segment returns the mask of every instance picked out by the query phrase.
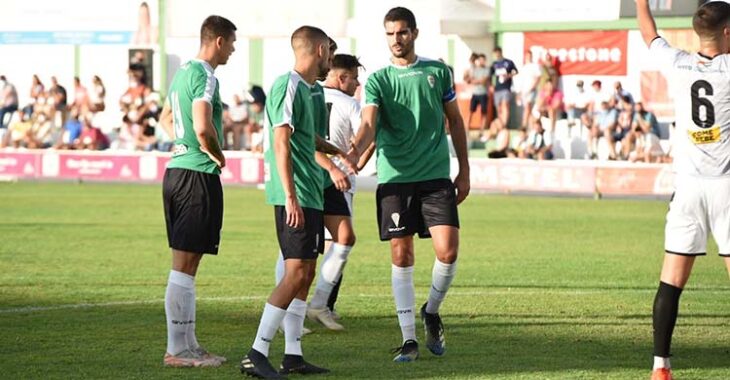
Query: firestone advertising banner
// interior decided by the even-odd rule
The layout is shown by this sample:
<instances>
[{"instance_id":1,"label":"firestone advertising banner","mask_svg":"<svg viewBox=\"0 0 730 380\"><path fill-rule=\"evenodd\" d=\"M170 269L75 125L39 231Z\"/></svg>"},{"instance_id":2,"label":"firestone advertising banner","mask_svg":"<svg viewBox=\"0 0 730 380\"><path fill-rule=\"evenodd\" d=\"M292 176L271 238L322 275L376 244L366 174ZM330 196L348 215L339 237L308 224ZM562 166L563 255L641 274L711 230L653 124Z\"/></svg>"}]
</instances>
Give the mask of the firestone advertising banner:
<instances>
[{"instance_id":1,"label":"firestone advertising banner","mask_svg":"<svg viewBox=\"0 0 730 380\"><path fill-rule=\"evenodd\" d=\"M570 31L568 32L524 32L524 44L525 50L530 50L537 59L544 59L548 54L561 60L560 71L562 75L612 75L623 76L627 74L628 31Z\"/></svg>"}]
</instances>

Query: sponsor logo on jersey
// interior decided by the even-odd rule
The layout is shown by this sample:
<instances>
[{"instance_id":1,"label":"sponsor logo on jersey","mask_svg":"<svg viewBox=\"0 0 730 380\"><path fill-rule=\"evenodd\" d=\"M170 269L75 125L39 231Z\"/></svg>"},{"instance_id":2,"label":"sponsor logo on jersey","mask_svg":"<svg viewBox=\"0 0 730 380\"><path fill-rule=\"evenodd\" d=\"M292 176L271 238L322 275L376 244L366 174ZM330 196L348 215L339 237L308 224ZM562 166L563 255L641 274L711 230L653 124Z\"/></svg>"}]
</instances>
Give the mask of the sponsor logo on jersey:
<instances>
[{"instance_id":1,"label":"sponsor logo on jersey","mask_svg":"<svg viewBox=\"0 0 730 380\"><path fill-rule=\"evenodd\" d=\"M688 131L689 136L694 144L703 144L716 143L720 141L721 134L720 127L717 125L709 129L694 131Z\"/></svg>"},{"instance_id":2,"label":"sponsor logo on jersey","mask_svg":"<svg viewBox=\"0 0 730 380\"><path fill-rule=\"evenodd\" d=\"M186 145L182 144L176 144L173 149L172 155L173 157L177 156L182 155L188 152L188 148Z\"/></svg>"}]
</instances>

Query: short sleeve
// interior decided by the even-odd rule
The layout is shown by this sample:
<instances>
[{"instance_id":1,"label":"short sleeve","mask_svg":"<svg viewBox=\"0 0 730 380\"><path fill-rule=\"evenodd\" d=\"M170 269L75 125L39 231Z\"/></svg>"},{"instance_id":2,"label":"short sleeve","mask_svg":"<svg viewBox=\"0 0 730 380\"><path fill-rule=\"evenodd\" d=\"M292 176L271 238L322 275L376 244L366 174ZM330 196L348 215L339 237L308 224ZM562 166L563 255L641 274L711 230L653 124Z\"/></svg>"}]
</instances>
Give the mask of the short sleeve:
<instances>
[{"instance_id":1,"label":"short sleeve","mask_svg":"<svg viewBox=\"0 0 730 380\"><path fill-rule=\"evenodd\" d=\"M365 87L365 106L374 105L372 106L380 107L382 103L382 90L378 81L374 74L367 79Z\"/></svg>"},{"instance_id":2,"label":"short sleeve","mask_svg":"<svg viewBox=\"0 0 730 380\"><path fill-rule=\"evenodd\" d=\"M453 78L451 72L448 67L443 67L443 80L441 84L443 93L442 100L444 103L448 103L456 99L456 94L454 90Z\"/></svg>"},{"instance_id":3,"label":"short sleeve","mask_svg":"<svg viewBox=\"0 0 730 380\"><path fill-rule=\"evenodd\" d=\"M656 37L651 43L649 48L650 54L653 60L656 61L661 71L666 73L672 71L678 59L682 56L688 54L680 49L672 48L666 40L661 37Z\"/></svg>"},{"instance_id":4,"label":"short sleeve","mask_svg":"<svg viewBox=\"0 0 730 380\"><path fill-rule=\"evenodd\" d=\"M268 97L265 109L271 126L274 128L289 125L293 130L295 127L293 122L294 100L296 93L296 86L291 83L291 80L286 80L275 84Z\"/></svg>"},{"instance_id":5,"label":"short sleeve","mask_svg":"<svg viewBox=\"0 0 730 380\"><path fill-rule=\"evenodd\" d=\"M195 71L191 76L191 89L193 102L201 100L212 104L213 96L214 96L217 83L217 80L214 75L210 74L205 70L201 68L201 69Z\"/></svg>"},{"instance_id":6,"label":"short sleeve","mask_svg":"<svg viewBox=\"0 0 730 380\"><path fill-rule=\"evenodd\" d=\"M513 61L509 60L509 66L510 66L508 71L511 73L516 74L518 73L518 70L516 66Z\"/></svg>"}]
</instances>

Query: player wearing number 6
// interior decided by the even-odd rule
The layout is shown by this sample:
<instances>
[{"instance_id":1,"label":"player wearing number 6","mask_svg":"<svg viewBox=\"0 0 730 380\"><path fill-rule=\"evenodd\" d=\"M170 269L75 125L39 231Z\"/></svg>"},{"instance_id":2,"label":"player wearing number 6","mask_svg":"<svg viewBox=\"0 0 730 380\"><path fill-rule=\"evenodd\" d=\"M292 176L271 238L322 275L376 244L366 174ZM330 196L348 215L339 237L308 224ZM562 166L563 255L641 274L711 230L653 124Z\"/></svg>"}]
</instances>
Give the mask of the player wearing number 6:
<instances>
[{"instance_id":1,"label":"player wearing number 6","mask_svg":"<svg viewBox=\"0 0 730 380\"><path fill-rule=\"evenodd\" d=\"M680 295L688 279L696 256L705 255L708 235L711 231L730 272L730 54L730 4L723 2L709 2L699 8L693 18L693 27L700 39L700 52L690 53L672 48L666 40L659 36L647 0L637 0L637 14L642 37L649 47L652 58L656 60L668 79L674 92L676 125L679 136L675 148L674 171L676 175L675 190L666 219L665 238L665 254L659 287L654 301L653 316L654 338L654 361L653 380L672 379L669 360L671 340L677 316Z\"/></svg>"},{"instance_id":2,"label":"player wearing number 6","mask_svg":"<svg viewBox=\"0 0 730 380\"><path fill-rule=\"evenodd\" d=\"M171 85L168 98L160 118L162 126L175 135L175 148L163 180L163 198L168 240L172 253L172 265L165 297L168 336L167 351L164 357L164 365L175 367L196 367L219 366L226 358L210 354L198 344L195 334L195 275L203 254L218 254L223 215L223 195L219 175L226 162L221 150L222 140L222 104L219 93L219 84L214 74L215 67L226 63L235 49L233 45L236 39L234 24L221 16L209 16L202 25L200 38L201 44L197 57L181 66L175 75Z\"/></svg>"}]
</instances>

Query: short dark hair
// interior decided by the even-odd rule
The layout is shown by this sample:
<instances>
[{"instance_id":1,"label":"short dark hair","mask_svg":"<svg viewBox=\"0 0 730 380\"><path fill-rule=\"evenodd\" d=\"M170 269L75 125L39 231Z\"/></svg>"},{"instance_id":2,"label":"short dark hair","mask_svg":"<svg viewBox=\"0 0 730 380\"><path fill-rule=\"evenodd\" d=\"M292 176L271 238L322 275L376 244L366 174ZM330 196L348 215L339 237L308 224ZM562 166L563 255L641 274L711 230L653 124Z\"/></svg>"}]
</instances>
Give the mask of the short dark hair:
<instances>
[{"instance_id":1,"label":"short dark hair","mask_svg":"<svg viewBox=\"0 0 730 380\"><path fill-rule=\"evenodd\" d=\"M211 15L204 20L200 30L200 39L201 43L213 41L220 37L227 39L231 37L237 29L235 25L229 20L221 16Z\"/></svg>"},{"instance_id":2,"label":"short dark hair","mask_svg":"<svg viewBox=\"0 0 730 380\"><path fill-rule=\"evenodd\" d=\"M311 26L305 25L296 29L292 34L291 39L291 44L293 48L295 44L295 40L300 39L307 41L307 42L310 47L314 47L314 43L320 41L327 41L328 45L332 40L322 29Z\"/></svg>"},{"instance_id":3,"label":"short dark hair","mask_svg":"<svg viewBox=\"0 0 730 380\"><path fill-rule=\"evenodd\" d=\"M592 82L592 86L597 86L601 87L602 86L602 82L599 80L595 80Z\"/></svg>"},{"instance_id":4,"label":"short dark hair","mask_svg":"<svg viewBox=\"0 0 730 380\"><path fill-rule=\"evenodd\" d=\"M383 23L390 22L401 21L405 21L409 29L414 30L418 27L416 21L414 14L408 9L403 7L396 7L389 10L385 15Z\"/></svg>"},{"instance_id":5,"label":"short dark hair","mask_svg":"<svg viewBox=\"0 0 730 380\"><path fill-rule=\"evenodd\" d=\"M357 69L364 66L359 62L357 57L347 54L336 54L333 59L332 65L332 69L343 69L348 70Z\"/></svg>"},{"instance_id":6,"label":"short dark hair","mask_svg":"<svg viewBox=\"0 0 730 380\"><path fill-rule=\"evenodd\" d=\"M700 38L712 40L721 33L723 28L730 22L730 4L718 1L713 1L703 5L698 9L693 17L693 28Z\"/></svg>"},{"instance_id":7,"label":"short dark hair","mask_svg":"<svg viewBox=\"0 0 730 380\"><path fill-rule=\"evenodd\" d=\"M495 46L493 50L493 52L497 52L502 53L502 48L499 46Z\"/></svg>"}]
</instances>

